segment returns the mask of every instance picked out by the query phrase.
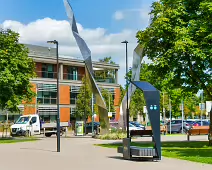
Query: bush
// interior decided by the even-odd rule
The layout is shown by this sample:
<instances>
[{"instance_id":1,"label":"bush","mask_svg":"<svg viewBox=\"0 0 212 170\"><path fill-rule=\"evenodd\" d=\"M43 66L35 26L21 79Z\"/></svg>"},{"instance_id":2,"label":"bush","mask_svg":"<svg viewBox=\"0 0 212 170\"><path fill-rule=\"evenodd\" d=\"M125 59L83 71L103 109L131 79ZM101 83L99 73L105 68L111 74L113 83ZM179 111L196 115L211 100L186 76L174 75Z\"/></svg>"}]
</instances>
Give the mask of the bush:
<instances>
[{"instance_id":1,"label":"bush","mask_svg":"<svg viewBox=\"0 0 212 170\"><path fill-rule=\"evenodd\" d=\"M127 137L127 133L122 131L112 130L114 131L110 131L112 132L107 134L101 135L96 136L97 139L106 140L119 140Z\"/></svg>"}]
</instances>

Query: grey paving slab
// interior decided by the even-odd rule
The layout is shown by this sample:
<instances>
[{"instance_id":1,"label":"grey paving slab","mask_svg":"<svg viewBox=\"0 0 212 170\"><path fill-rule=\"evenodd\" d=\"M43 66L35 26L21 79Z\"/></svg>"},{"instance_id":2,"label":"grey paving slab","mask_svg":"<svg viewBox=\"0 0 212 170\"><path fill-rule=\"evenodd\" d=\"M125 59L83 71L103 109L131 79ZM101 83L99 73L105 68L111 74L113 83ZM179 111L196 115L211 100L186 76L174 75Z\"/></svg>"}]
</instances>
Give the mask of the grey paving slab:
<instances>
[{"instance_id":1,"label":"grey paving slab","mask_svg":"<svg viewBox=\"0 0 212 170\"><path fill-rule=\"evenodd\" d=\"M144 169L151 170L171 170L169 169L176 170L182 169L191 170L199 170L203 168L206 170L212 170L212 165L203 164L173 159L163 158L163 160L159 162L141 162L127 161L122 159L120 154L116 153L116 149L112 149L104 148L98 146L94 146L93 144L109 142L107 141L102 141L93 139L88 137L84 138L61 138L61 152L59 153L55 152L56 146L56 138L55 137L51 138L44 138L39 141L33 142L10 144L1 144L0 147L1 161L0 170L63 170L114 170L119 170L117 169L127 170L131 169L136 170Z\"/></svg>"}]
</instances>

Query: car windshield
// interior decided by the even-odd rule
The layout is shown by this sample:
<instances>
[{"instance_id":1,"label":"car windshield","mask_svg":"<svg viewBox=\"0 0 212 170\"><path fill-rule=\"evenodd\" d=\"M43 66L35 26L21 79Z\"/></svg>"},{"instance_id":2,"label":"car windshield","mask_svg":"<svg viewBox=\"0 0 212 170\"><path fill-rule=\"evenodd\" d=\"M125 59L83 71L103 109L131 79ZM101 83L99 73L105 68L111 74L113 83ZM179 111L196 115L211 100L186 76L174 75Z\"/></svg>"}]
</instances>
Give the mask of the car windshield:
<instances>
[{"instance_id":1,"label":"car windshield","mask_svg":"<svg viewBox=\"0 0 212 170\"><path fill-rule=\"evenodd\" d=\"M129 127L135 127L133 124L129 123Z\"/></svg>"},{"instance_id":2,"label":"car windshield","mask_svg":"<svg viewBox=\"0 0 212 170\"><path fill-rule=\"evenodd\" d=\"M29 117L27 116L28 117L24 116L26 117L20 117L16 122L16 124L25 124L29 121Z\"/></svg>"}]
</instances>

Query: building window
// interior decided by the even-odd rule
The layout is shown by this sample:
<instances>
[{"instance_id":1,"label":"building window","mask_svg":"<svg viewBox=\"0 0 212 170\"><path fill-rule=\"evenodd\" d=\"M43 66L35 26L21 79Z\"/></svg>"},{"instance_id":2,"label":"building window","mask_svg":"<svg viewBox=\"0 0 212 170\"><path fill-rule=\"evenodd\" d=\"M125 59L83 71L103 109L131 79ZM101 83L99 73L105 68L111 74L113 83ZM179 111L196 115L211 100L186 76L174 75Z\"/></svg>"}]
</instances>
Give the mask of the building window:
<instances>
[{"instance_id":1,"label":"building window","mask_svg":"<svg viewBox=\"0 0 212 170\"><path fill-rule=\"evenodd\" d=\"M71 86L70 91L70 104L76 104L77 96L79 93L80 86Z\"/></svg>"},{"instance_id":2,"label":"building window","mask_svg":"<svg viewBox=\"0 0 212 170\"><path fill-rule=\"evenodd\" d=\"M68 80L78 80L78 67L68 66L67 70L68 74Z\"/></svg>"},{"instance_id":3,"label":"building window","mask_svg":"<svg viewBox=\"0 0 212 170\"><path fill-rule=\"evenodd\" d=\"M41 121L47 123L51 123L49 122L55 123L57 119L57 107L49 107L39 106L38 109L38 114L40 115Z\"/></svg>"},{"instance_id":4,"label":"building window","mask_svg":"<svg viewBox=\"0 0 212 170\"><path fill-rule=\"evenodd\" d=\"M42 64L42 78L54 78L54 65L52 64Z\"/></svg>"},{"instance_id":5,"label":"building window","mask_svg":"<svg viewBox=\"0 0 212 170\"><path fill-rule=\"evenodd\" d=\"M76 119L76 114L75 116L76 110L76 108L72 108L71 106L70 111L70 121L75 121ZM73 124L72 123L72 125L73 125Z\"/></svg>"},{"instance_id":6,"label":"building window","mask_svg":"<svg viewBox=\"0 0 212 170\"><path fill-rule=\"evenodd\" d=\"M57 100L57 92L56 85L54 84L39 84L38 86L37 99L37 103L40 104L56 104Z\"/></svg>"}]
</instances>

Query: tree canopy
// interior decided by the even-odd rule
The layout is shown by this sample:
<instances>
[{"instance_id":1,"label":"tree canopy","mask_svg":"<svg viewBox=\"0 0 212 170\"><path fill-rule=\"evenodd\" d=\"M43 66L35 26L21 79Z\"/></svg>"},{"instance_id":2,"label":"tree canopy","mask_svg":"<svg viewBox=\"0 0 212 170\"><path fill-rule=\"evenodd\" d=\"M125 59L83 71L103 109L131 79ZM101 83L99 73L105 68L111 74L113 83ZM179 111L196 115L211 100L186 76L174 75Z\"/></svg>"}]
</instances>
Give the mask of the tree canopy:
<instances>
[{"instance_id":1,"label":"tree canopy","mask_svg":"<svg viewBox=\"0 0 212 170\"><path fill-rule=\"evenodd\" d=\"M35 92L32 91L32 86L29 80L36 76L35 71L35 64L32 59L28 57L28 49L24 45L19 43L19 34L14 32L10 30L0 30L0 107L2 110L6 109L12 112L19 112L18 105L24 101L29 103L35 95Z\"/></svg>"},{"instance_id":2,"label":"tree canopy","mask_svg":"<svg viewBox=\"0 0 212 170\"><path fill-rule=\"evenodd\" d=\"M151 24L144 30L138 31L137 36L138 42L144 46L144 54L153 62L152 67L155 76L159 76L167 82L171 89L181 89L182 93L186 91L196 93L201 89L204 90L204 94L206 94L208 100L212 100L212 80L211 76L212 70L212 24L210 21L212 17L212 0L160 0L152 3L152 9L150 13L151 17ZM210 128L210 138L209 142L212 146L212 114L210 114L211 123Z\"/></svg>"},{"instance_id":3,"label":"tree canopy","mask_svg":"<svg viewBox=\"0 0 212 170\"><path fill-rule=\"evenodd\" d=\"M212 99L212 81L211 77L212 59L212 23L208 21L212 18L212 4L211 0L174 0L176 1L168 0L160 0L152 4L152 9L150 13L151 17L151 24L144 30L138 31L137 36L138 42L144 46L144 53L154 64L154 73L157 77L159 74L161 78L164 79L170 76L169 83L174 86L172 87L181 88L185 91L192 91L196 93L199 89L203 89L210 100Z\"/></svg>"},{"instance_id":4,"label":"tree canopy","mask_svg":"<svg viewBox=\"0 0 212 170\"><path fill-rule=\"evenodd\" d=\"M109 90L103 88L101 91L102 95L103 99L104 98L106 105L106 106L108 110L108 112L111 111L109 112L114 112L115 111L114 102L112 95L109 91Z\"/></svg>"},{"instance_id":5,"label":"tree canopy","mask_svg":"<svg viewBox=\"0 0 212 170\"><path fill-rule=\"evenodd\" d=\"M83 77L82 80L82 85L79 90L79 94L77 95L76 106L76 118L82 119L82 118L86 119L88 116L92 116L91 103L92 96L92 92L89 87L88 82L87 82L85 77Z\"/></svg>"}]
</instances>

